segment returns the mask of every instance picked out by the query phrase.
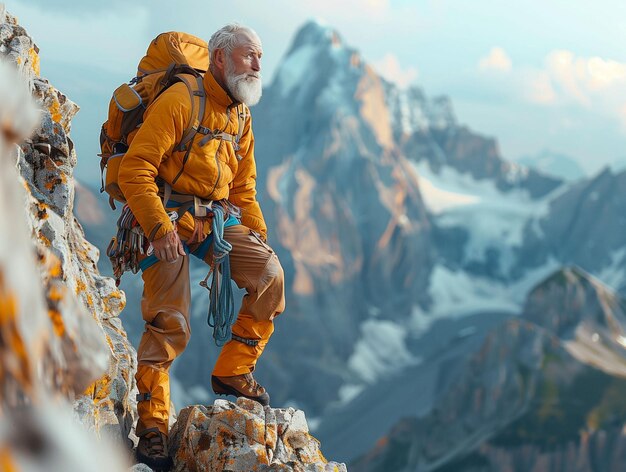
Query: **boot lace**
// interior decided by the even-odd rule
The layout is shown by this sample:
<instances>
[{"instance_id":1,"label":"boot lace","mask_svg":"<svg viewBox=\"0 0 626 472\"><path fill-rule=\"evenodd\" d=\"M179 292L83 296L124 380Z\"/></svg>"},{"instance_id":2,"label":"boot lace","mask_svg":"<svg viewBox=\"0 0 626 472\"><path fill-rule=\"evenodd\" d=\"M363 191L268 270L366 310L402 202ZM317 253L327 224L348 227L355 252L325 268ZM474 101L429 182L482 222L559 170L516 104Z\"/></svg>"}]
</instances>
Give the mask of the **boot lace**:
<instances>
[{"instance_id":1,"label":"boot lace","mask_svg":"<svg viewBox=\"0 0 626 472\"><path fill-rule=\"evenodd\" d=\"M249 373L244 375L244 377L255 393L257 393L260 391L262 392L264 389L254 378L252 374L253 373Z\"/></svg>"}]
</instances>

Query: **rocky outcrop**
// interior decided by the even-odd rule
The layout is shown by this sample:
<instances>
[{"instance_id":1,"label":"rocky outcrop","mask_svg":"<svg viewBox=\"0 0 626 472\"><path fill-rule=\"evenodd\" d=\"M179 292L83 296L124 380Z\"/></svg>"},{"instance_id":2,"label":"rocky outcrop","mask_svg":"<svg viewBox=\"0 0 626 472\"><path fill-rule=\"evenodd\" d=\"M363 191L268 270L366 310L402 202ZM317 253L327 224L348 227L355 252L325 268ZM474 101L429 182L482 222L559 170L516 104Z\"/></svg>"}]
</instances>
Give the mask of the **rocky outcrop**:
<instances>
[{"instance_id":1,"label":"rocky outcrop","mask_svg":"<svg viewBox=\"0 0 626 472\"><path fill-rule=\"evenodd\" d=\"M0 176L0 351L1 423L20 426L0 429L0 451L6 446L17 466L28 460L36 470L120 470L124 455L104 445L98 446L71 420L72 416L99 437L127 438L132 424L134 352L117 317L124 305L124 296L110 279L100 276L96 268L98 250L84 239L82 229L73 215L74 186L72 174L76 156L69 136L72 118L79 108L40 75L38 49L26 32L0 3L0 78L3 141L0 151L2 170ZM34 133L22 124L34 106L41 109ZM7 141L18 140L30 134L16 149Z\"/></svg>"},{"instance_id":2,"label":"rocky outcrop","mask_svg":"<svg viewBox=\"0 0 626 472\"><path fill-rule=\"evenodd\" d=\"M345 465L327 461L321 453L317 440L310 435L304 412L292 408L284 409L273 409L247 399L239 398L235 404L224 400L216 400L212 406L191 406L182 410L170 434L172 455L174 459L174 470L180 472L219 472L224 471L237 472L288 471L299 472L346 472Z\"/></svg>"},{"instance_id":3,"label":"rocky outcrop","mask_svg":"<svg viewBox=\"0 0 626 472\"><path fill-rule=\"evenodd\" d=\"M549 472L567 470L584 472L596 470L619 471L626 457L624 426L626 422L626 351L619 341L624 321L614 294L579 269L565 269L556 273L533 290L521 319L506 322L486 339L482 347L464 364L461 377L448 388L430 413L421 418L408 418L398 423L371 452L356 461L351 470L370 471L428 471L483 472L544 470ZM583 333L592 332L590 339Z\"/></svg>"}]
</instances>

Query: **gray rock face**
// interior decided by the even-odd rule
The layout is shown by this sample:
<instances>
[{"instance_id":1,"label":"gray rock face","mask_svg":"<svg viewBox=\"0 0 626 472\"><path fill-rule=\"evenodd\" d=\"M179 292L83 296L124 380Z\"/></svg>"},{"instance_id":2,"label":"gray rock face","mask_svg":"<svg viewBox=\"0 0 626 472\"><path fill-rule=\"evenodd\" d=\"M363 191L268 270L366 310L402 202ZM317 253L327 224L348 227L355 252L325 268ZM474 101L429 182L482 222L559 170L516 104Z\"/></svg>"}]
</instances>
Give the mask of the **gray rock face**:
<instances>
[{"instance_id":1,"label":"gray rock face","mask_svg":"<svg viewBox=\"0 0 626 472\"><path fill-rule=\"evenodd\" d=\"M624 436L620 426L626 421L626 376L612 364L626 365L626 350L611 338L624 327L621 313L606 312L616 297L580 270L565 269L555 274L533 290L521 319L507 322L491 334L480 349L464 365L461 377L442 394L433 411L422 418L408 418L398 423L378 446L355 463L351 470L420 471L527 471L532 470L563 471L620 470L624 454ZM581 345L585 340L578 337L573 343L571 332L590 325L598 329L608 325L612 327L597 335L593 357Z\"/></svg>"},{"instance_id":2,"label":"gray rock face","mask_svg":"<svg viewBox=\"0 0 626 472\"><path fill-rule=\"evenodd\" d=\"M576 264L586 271L595 274L623 295L626 288L626 275L623 270L626 248L624 247L623 232L626 227L626 172L615 174L608 168L593 178L573 184L550 202L549 211L545 214L528 222L525 229L524 244L519 251L520 263L515 275L520 276L527 270L545 263L549 259L557 260L559 264L568 265Z\"/></svg>"},{"instance_id":3,"label":"gray rock face","mask_svg":"<svg viewBox=\"0 0 626 472\"><path fill-rule=\"evenodd\" d=\"M591 330L596 332L600 331L608 337L617 337L622 335L626 326L626 315L624 311L624 301L599 281L591 277L580 268L575 267L563 269L557 272L532 291L529 295L523 311L524 318L558 336L563 339L573 337L575 330L583 324Z\"/></svg>"},{"instance_id":4,"label":"gray rock face","mask_svg":"<svg viewBox=\"0 0 626 472\"><path fill-rule=\"evenodd\" d=\"M428 162L433 171L438 173L443 166L448 166L454 168L462 174L467 174L478 180L488 179L496 184L497 188L505 192L515 189L526 189L533 198L542 197L558 187L563 183L562 179L545 175L536 171L505 160L501 156L495 140L478 135L466 127L452 124L443 128L434 126L417 130L405 137L402 147L403 152L410 158L418 162L424 160Z\"/></svg>"},{"instance_id":5,"label":"gray rock face","mask_svg":"<svg viewBox=\"0 0 626 472\"><path fill-rule=\"evenodd\" d=\"M134 352L117 317L124 305L124 297L111 280L100 276L97 270L98 250L84 239L83 231L73 215L74 184L72 174L76 156L69 136L71 120L79 108L40 76L38 49L26 32L0 4L0 160L3 170L0 174L0 377L0 454L4 463L15 464L21 470L121 470L124 466L124 454L109 444L108 439L125 440L131 427ZM35 103L41 109L40 124L15 150L7 140L20 140L31 133L34 123L26 126ZM99 445L95 439L98 435L104 440ZM79 423L94 431L89 434Z\"/></svg>"}]
</instances>

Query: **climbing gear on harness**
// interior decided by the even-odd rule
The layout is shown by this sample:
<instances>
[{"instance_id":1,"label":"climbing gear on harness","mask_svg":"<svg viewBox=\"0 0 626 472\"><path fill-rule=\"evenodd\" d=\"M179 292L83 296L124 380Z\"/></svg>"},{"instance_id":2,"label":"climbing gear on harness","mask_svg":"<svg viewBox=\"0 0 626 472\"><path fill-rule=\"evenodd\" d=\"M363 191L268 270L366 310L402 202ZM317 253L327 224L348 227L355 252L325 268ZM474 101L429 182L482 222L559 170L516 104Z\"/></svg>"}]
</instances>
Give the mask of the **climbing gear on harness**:
<instances>
[{"instance_id":1,"label":"climbing gear on harness","mask_svg":"<svg viewBox=\"0 0 626 472\"><path fill-rule=\"evenodd\" d=\"M232 249L231 244L224 240L224 210L220 205L215 205L212 210L213 214L212 223L212 241L213 257L210 269L207 275L199 284L209 290L209 306L207 320L208 325L213 328L213 336L217 346L222 346L230 339L232 326L235 321L234 298L231 281L230 263L228 254ZM212 280L209 288L208 279L212 274Z\"/></svg>"},{"instance_id":2,"label":"climbing gear on harness","mask_svg":"<svg viewBox=\"0 0 626 472\"><path fill-rule=\"evenodd\" d=\"M152 252L152 247L128 205L124 205L117 223L118 230L116 236L112 238L107 248L106 253L112 264L113 272L116 282L116 286L119 286L123 274L129 270L133 273L137 273L140 268L140 255L150 255ZM178 218L177 212L168 212L170 219L174 224Z\"/></svg>"},{"instance_id":3,"label":"climbing gear on harness","mask_svg":"<svg viewBox=\"0 0 626 472\"><path fill-rule=\"evenodd\" d=\"M144 401L149 401L151 398L151 393L138 393L136 396L136 400L137 402Z\"/></svg>"},{"instance_id":4,"label":"climbing gear on harness","mask_svg":"<svg viewBox=\"0 0 626 472\"><path fill-rule=\"evenodd\" d=\"M265 388L258 384L251 373L225 377L220 377L212 375L211 380L212 389L216 395L233 395L236 397L244 397L258 402L265 406L269 406L270 401L270 397Z\"/></svg>"},{"instance_id":5,"label":"climbing gear on harness","mask_svg":"<svg viewBox=\"0 0 626 472\"><path fill-rule=\"evenodd\" d=\"M113 272L116 282L116 286L119 286L122 275L128 270L137 273L139 269L139 255L145 254L147 250L147 240L140 226L131 211L129 207L125 205L118 220L117 225L118 229L116 237L113 237L108 245L106 253L112 264Z\"/></svg>"}]
</instances>

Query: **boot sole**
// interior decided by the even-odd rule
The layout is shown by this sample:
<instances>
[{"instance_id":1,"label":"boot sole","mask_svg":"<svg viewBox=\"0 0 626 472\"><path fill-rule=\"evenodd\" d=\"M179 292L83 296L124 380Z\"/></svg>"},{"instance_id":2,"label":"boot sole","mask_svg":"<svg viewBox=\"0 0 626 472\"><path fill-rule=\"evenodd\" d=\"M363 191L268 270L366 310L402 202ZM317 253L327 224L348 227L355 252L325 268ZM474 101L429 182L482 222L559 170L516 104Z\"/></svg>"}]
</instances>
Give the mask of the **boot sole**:
<instances>
[{"instance_id":1,"label":"boot sole","mask_svg":"<svg viewBox=\"0 0 626 472\"><path fill-rule=\"evenodd\" d=\"M165 459L155 459L149 456L146 456L141 453L137 451L136 454L136 459L138 463L142 463L151 468L155 472L169 472L173 466L173 460L169 457Z\"/></svg>"},{"instance_id":2,"label":"boot sole","mask_svg":"<svg viewBox=\"0 0 626 472\"><path fill-rule=\"evenodd\" d=\"M245 395L240 392L232 387L222 382L216 377L212 376L211 380L213 392L218 395L232 395L238 398L243 397L257 402L264 406L269 406L270 399L269 394L265 393L257 397L253 397Z\"/></svg>"}]
</instances>

